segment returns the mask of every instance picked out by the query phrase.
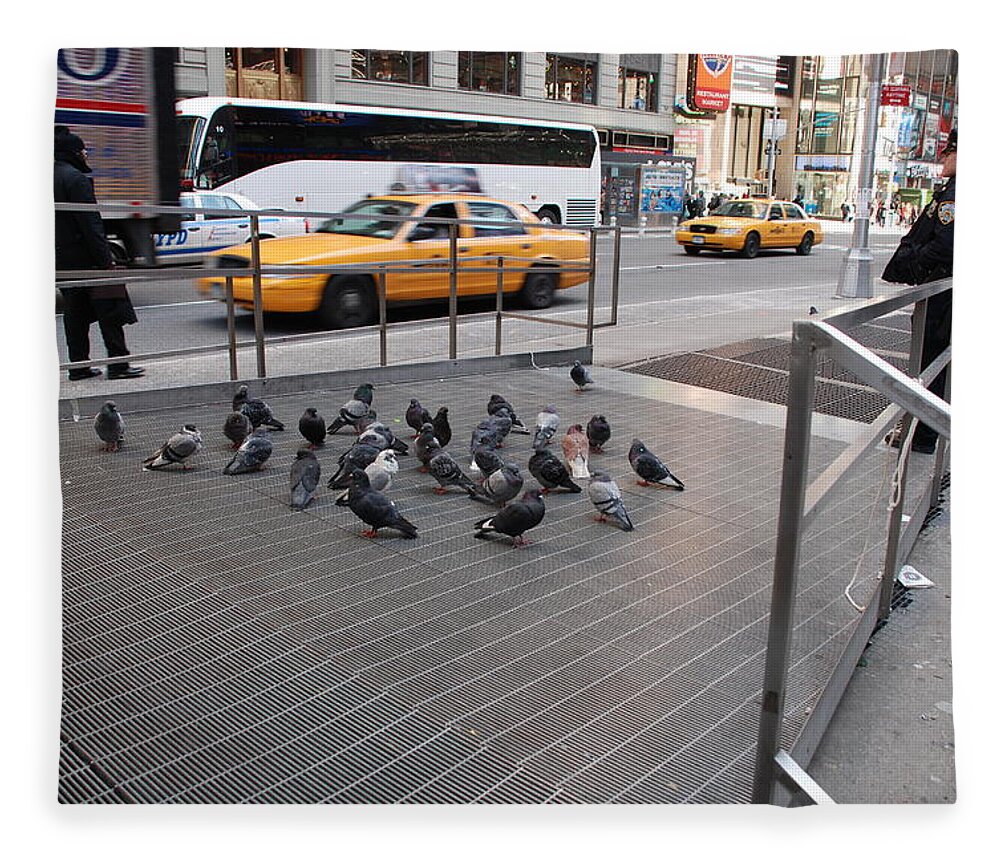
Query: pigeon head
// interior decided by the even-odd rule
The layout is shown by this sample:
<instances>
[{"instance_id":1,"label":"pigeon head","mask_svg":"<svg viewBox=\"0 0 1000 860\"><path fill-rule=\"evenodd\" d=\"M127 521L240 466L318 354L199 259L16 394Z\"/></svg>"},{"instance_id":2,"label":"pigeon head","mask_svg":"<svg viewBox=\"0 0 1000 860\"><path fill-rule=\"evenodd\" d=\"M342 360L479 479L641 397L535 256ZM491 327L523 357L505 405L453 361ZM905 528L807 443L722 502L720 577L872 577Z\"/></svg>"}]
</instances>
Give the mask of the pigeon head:
<instances>
[{"instance_id":1,"label":"pigeon head","mask_svg":"<svg viewBox=\"0 0 1000 860\"><path fill-rule=\"evenodd\" d=\"M115 402L109 400L103 405L102 409L107 412L115 411L117 407Z\"/></svg>"},{"instance_id":2,"label":"pigeon head","mask_svg":"<svg viewBox=\"0 0 1000 860\"><path fill-rule=\"evenodd\" d=\"M296 459L308 459L306 458L316 459L315 453L311 450L305 447L296 450Z\"/></svg>"},{"instance_id":3,"label":"pigeon head","mask_svg":"<svg viewBox=\"0 0 1000 860\"><path fill-rule=\"evenodd\" d=\"M578 367L581 366L581 361L579 360L574 360L574 366Z\"/></svg>"},{"instance_id":4,"label":"pigeon head","mask_svg":"<svg viewBox=\"0 0 1000 860\"><path fill-rule=\"evenodd\" d=\"M370 481L367 473L360 469L354 468L351 473L350 479L353 484L360 488L366 488L370 487Z\"/></svg>"},{"instance_id":5,"label":"pigeon head","mask_svg":"<svg viewBox=\"0 0 1000 860\"><path fill-rule=\"evenodd\" d=\"M196 433L197 429L194 424L188 423L183 426L184 430L191 433Z\"/></svg>"},{"instance_id":6,"label":"pigeon head","mask_svg":"<svg viewBox=\"0 0 1000 860\"><path fill-rule=\"evenodd\" d=\"M537 500L541 498L541 490L538 488L531 488L524 493L522 497L522 501L530 501Z\"/></svg>"},{"instance_id":7,"label":"pigeon head","mask_svg":"<svg viewBox=\"0 0 1000 860\"><path fill-rule=\"evenodd\" d=\"M237 390L237 396L242 397L248 395L248 386L245 384L241 384Z\"/></svg>"},{"instance_id":8,"label":"pigeon head","mask_svg":"<svg viewBox=\"0 0 1000 860\"><path fill-rule=\"evenodd\" d=\"M584 429L582 425L578 423L573 425L570 429L578 432L583 433Z\"/></svg>"},{"instance_id":9,"label":"pigeon head","mask_svg":"<svg viewBox=\"0 0 1000 860\"><path fill-rule=\"evenodd\" d=\"M305 413L310 417L316 417L318 413L316 408L310 406L305 409Z\"/></svg>"},{"instance_id":10,"label":"pigeon head","mask_svg":"<svg viewBox=\"0 0 1000 860\"><path fill-rule=\"evenodd\" d=\"M440 407L437 414L440 415L447 416L448 412L448 407L444 406Z\"/></svg>"},{"instance_id":11,"label":"pigeon head","mask_svg":"<svg viewBox=\"0 0 1000 860\"><path fill-rule=\"evenodd\" d=\"M420 433L433 434L434 430L433 426L430 422L425 422L421 427Z\"/></svg>"},{"instance_id":12,"label":"pigeon head","mask_svg":"<svg viewBox=\"0 0 1000 860\"><path fill-rule=\"evenodd\" d=\"M557 411L555 406L551 404L547 404L542 411L549 413L554 413Z\"/></svg>"},{"instance_id":13,"label":"pigeon head","mask_svg":"<svg viewBox=\"0 0 1000 860\"><path fill-rule=\"evenodd\" d=\"M387 449L379 453L380 454L375 459L380 462L387 471L392 472L398 471L399 465L396 453L391 449Z\"/></svg>"},{"instance_id":14,"label":"pigeon head","mask_svg":"<svg viewBox=\"0 0 1000 860\"><path fill-rule=\"evenodd\" d=\"M600 471L595 471L591 473L591 483L600 482L606 482L610 481L610 477L607 473Z\"/></svg>"}]
</instances>

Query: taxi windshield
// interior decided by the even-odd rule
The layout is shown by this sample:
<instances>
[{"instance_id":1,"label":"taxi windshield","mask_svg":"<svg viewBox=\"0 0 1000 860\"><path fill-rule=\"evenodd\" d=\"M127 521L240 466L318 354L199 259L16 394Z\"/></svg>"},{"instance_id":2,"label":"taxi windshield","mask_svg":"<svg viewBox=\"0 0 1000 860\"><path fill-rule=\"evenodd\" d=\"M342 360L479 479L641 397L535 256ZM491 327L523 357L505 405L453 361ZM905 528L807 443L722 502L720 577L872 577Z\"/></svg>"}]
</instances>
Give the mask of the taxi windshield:
<instances>
[{"instance_id":1,"label":"taxi windshield","mask_svg":"<svg viewBox=\"0 0 1000 860\"><path fill-rule=\"evenodd\" d=\"M764 219L766 210L766 204L757 201L743 200L727 201L711 214L718 216L729 217Z\"/></svg>"},{"instance_id":2,"label":"taxi windshield","mask_svg":"<svg viewBox=\"0 0 1000 860\"><path fill-rule=\"evenodd\" d=\"M389 216L409 216L416 207L416 203L393 200L365 200L356 203L344 210L344 214L355 214L359 217L343 218L336 217L326 220L318 227L316 232L355 235L389 239L394 237L408 222L385 217Z\"/></svg>"}]
</instances>

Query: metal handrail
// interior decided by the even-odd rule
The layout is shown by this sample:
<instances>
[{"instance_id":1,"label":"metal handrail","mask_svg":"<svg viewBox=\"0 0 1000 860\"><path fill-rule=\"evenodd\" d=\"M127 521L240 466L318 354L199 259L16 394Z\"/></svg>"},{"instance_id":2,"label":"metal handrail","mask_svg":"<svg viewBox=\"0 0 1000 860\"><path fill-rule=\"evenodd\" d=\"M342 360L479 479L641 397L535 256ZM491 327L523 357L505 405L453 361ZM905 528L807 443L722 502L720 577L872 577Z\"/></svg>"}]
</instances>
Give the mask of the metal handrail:
<instances>
[{"instance_id":1,"label":"metal handrail","mask_svg":"<svg viewBox=\"0 0 1000 860\"><path fill-rule=\"evenodd\" d=\"M802 536L836 487L855 471L862 457L902 413L905 427L913 420L921 420L937 431L943 439L950 439L950 404L923 388L951 363L951 346L921 373L920 368L927 299L953 288L951 277L903 291L898 295L874 299L859 308L835 310L816 320L796 320L793 326L782 477L771 602L753 792L754 803L775 803L781 776L794 777L787 766L789 756L804 768L812 754L808 743L789 753L781 749L782 729ZM820 351L895 403L882 412L868 432L863 434L810 484L807 479L817 356ZM887 616L892 586L907 538L900 536L903 497L909 462L901 445L898 461L901 465L899 500L890 507L881 587L863 611L849 642L799 738L807 735L814 740L822 734L850 676L850 671L878 620ZM845 334L845 330L915 303L908 374L903 373ZM947 448L943 442L938 448L934 470L922 503L938 491Z\"/></svg>"},{"instance_id":2,"label":"metal handrail","mask_svg":"<svg viewBox=\"0 0 1000 860\"><path fill-rule=\"evenodd\" d=\"M235 269L204 265L185 267L183 273L191 277L224 278L228 339L225 346L196 347L135 355L133 361L207 354L228 349L230 379L238 379L237 350L251 344L236 341L233 279L252 278L257 378L266 378L266 343L276 344L294 340L325 340L338 336L330 332L278 338L266 338L263 329L262 293L264 278L287 275L334 274L367 274L375 281L379 312L379 338L380 366L387 364L387 330L399 324L386 322L386 273L411 272L439 275L446 264L449 275L449 358L457 359L458 235L459 225L496 226L497 222L486 219L452 219L407 215L378 215L379 221L439 223L449 227L449 257L431 265L426 261L378 261L330 266L264 266L260 260L260 216L372 219L372 214L263 210L242 210L239 214L251 219L251 260L247 268ZM527 230L555 228L591 234L588 264L519 256L492 256L462 257L462 273L496 272L501 291L504 274L552 269L562 272L589 272L587 323L577 323L503 310L500 295L496 319L496 354L501 355L502 322L503 316L586 330L586 346L593 347L593 329L617 324L621 228L596 225L586 229L573 225L527 224ZM65 290L121 283L124 277L135 284L178 279L179 270L154 267L116 267L110 270L61 270L56 272L56 289ZM614 239L611 320L604 322L594 322L597 235L608 232ZM55 210L115 213L133 213L139 204L106 203L90 204L56 203ZM207 214L233 218L234 210L184 207L159 204L142 205L144 211L160 214ZM111 361L100 359L59 364L61 369L74 369ZM489 265L468 266L469 262Z\"/></svg>"}]
</instances>

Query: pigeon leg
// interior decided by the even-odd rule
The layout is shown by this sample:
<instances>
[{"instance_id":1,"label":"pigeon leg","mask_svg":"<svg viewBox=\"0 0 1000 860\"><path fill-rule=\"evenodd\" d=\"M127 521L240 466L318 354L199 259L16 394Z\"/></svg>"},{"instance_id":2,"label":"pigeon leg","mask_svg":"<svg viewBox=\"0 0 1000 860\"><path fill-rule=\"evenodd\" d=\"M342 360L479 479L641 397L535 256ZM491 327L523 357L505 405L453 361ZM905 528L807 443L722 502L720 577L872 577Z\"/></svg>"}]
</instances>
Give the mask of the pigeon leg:
<instances>
[{"instance_id":1,"label":"pigeon leg","mask_svg":"<svg viewBox=\"0 0 1000 860\"><path fill-rule=\"evenodd\" d=\"M544 488L540 491L542 495L547 495L551 492L550 488Z\"/></svg>"},{"instance_id":2,"label":"pigeon leg","mask_svg":"<svg viewBox=\"0 0 1000 860\"><path fill-rule=\"evenodd\" d=\"M636 483L641 486L647 487L650 486L649 482L639 479Z\"/></svg>"},{"instance_id":3,"label":"pigeon leg","mask_svg":"<svg viewBox=\"0 0 1000 860\"><path fill-rule=\"evenodd\" d=\"M444 495L448 492L447 488L443 487L437 487L433 489L436 495Z\"/></svg>"},{"instance_id":4,"label":"pigeon leg","mask_svg":"<svg viewBox=\"0 0 1000 860\"><path fill-rule=\"evenodd\" d=\"M513 541L513 548L521 548L530 544L532 542L520 536L516 536Z\"/></svg>"},{"instance_id":5,"label":"pigeon leg","mask_svg":"<svg viewBox=\"0 0 1000 860\"><path fill-rule=\"evenodd\" d=\"M603 515L599 515L593 519L597 522L601 522L602 523L607 522L607 518Z\"/></svg>"},{"instance_id":6,"label":"pigeon leg","mask_svg":"<svg viewBox=\"0 0 1000 860\"><path fill-rule=\"evenodd\" d=\"M373 529L369 529L362 532L361 536L368 538L374 538L377 534L377 530Z\"/></svg>"}]
</instances>

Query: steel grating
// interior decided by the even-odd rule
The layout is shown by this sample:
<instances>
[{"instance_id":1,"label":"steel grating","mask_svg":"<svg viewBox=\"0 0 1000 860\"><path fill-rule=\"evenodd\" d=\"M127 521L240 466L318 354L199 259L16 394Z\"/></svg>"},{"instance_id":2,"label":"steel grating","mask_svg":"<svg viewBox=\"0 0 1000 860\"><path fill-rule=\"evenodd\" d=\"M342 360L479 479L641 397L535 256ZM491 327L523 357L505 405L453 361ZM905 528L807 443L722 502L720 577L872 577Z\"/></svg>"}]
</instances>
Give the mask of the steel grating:
<instances>
[{"instance_id":1,"label":"steel grating","mask_svg":"<svg viewBox=\"0 0 1000 860\"><path fill-rule=\"evenodd\" d=\"M336 436L318 453L326 476L312 508L297 514L286 505L287 470L300 441L294 429L274 435L275 452L262 474L228 477L220 472L229 455L220 429L229 404L127 415L127 447L115 455L100 453L89 419L60 425L63 496L64 703L58 799L66 803L582 803L749 802L758 714L780 474L781 430L597 387L577 395L563 369L377 388L379 414L397 423L410 397L451 408L455 452L462 452L492 390L508 396L529 424L541 404L555 403L566 425L603 411L614 429L607 453L591 458L620 484L637 530L628 534L595 522L586 495L550 494L545 519L525 549L472 538L472 523L490 511L456 493L438 497L408 457L390 494L421 531L418 540L360 538L361 523L324 486L350 437ZM803 574L787 730L793 738L856 618L841 594L858 558L860 536L879 530L868 519L882 475L879 457L848 486L803 547ZM141 472L138 461L186 420L201 426L207 443L191 471L177 474ZM638 487L624 455L633 434L661 454L689 486L684 493ZM267 398L291 429L307 404L330 416L350 391L324 391ZM841 445L817 438L812 473L836 457ZM509 436L506 454L526 466L530 437Z\"/></svg>"}]
</instances>

